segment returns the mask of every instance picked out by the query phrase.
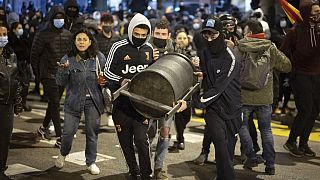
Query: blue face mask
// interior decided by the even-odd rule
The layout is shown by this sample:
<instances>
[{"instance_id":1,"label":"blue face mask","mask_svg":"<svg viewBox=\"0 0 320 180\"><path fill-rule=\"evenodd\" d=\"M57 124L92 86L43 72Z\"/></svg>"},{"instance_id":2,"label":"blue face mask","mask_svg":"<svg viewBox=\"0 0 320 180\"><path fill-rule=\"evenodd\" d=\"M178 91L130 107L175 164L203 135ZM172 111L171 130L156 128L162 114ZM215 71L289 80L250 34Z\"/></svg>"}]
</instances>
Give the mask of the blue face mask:
<instances>
[{"instance_id":1,"label":"blue face mask","mask_svg":"<svg viewBox=\"0 0 320 180\"><path fill-rule=\"evenodd\" d=\"M63 27L64 23L64 19L54 19L53 21L53 25L57 28L59 29Z\"/></svg>"},{"instance_id":2,"label":"blue face mask","mask_svg":"<svg viewBox=\"0 0 320 180\"><path fill-rule=\"evenodd\" d=\"M1 48L5 47L8 42L8 36L3 36L1 37L0 38L0 48Z\"/></svg>"}]
</instances>

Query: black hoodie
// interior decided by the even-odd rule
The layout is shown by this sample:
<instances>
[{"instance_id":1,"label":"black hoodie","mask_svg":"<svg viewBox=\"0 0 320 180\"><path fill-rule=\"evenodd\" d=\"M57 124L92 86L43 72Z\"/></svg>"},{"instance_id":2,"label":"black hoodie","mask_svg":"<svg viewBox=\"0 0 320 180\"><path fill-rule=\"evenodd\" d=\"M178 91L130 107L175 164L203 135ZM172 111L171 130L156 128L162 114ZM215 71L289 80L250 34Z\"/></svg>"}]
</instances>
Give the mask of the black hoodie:
<instances>
[{"instance_id":1,"label":"black hoodie","mask_svg":"<svg viewBox=\"0 0 320 180\"><path fill-rule=\"evenodd\" d=\"M317 1L311 0L301 0L299 9L303 20L301 23L297 24L291 29L290 29L285 37L283 42L280 48L281 51L285 53L287 57L289 57L292 63L292 71L304 74L311 75L319 75L320 73L320 32L316 32L316 30L310 26L310 21L311 11L312 5L319 4Z\"/></svg>"},{"instance_id":2,"label":"black hoodie","mask_svg":"<svg viewBox=\"0 0 320 180\"><path fill-rule=\"evenodd\" d=\"M67 0L64 5L64 10L66 14L65 23L65 28L71 32L74 33L81 29L82 28L84 28L84 17L79 15L79 6L76 0ZM73 7L77 9L77 11L73 14L72 15L68 12L67 11L68 7Z\"/></svg>"}]
</instances>

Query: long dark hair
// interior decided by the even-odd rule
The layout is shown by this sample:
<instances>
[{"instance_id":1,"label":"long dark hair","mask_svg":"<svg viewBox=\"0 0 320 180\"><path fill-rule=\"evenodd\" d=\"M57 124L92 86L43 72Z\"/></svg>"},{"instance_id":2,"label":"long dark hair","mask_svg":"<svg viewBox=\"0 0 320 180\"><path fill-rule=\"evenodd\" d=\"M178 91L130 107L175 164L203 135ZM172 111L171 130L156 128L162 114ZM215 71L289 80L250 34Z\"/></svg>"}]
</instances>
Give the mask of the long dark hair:
<instances>
[{"instance_id":1,"label":"long dark hair","mask_svg":"<svg viewBox=\"0 0 320 180\"><path fill-rule=\"evenodd\" d=\"M72 44L70 50L67 55L70 57L73 56L78 56L76 55L80 53L79 52L75 44L76 36L81 33L83 33L87 35L91 41L91 44L86 51L86 54L87 58L91 58L96 56L99 50L98 49L97 43L95 39L88 29L84 28L82 29L81 29L74 34L72 38Z\"/></svg>"}]
</instances>

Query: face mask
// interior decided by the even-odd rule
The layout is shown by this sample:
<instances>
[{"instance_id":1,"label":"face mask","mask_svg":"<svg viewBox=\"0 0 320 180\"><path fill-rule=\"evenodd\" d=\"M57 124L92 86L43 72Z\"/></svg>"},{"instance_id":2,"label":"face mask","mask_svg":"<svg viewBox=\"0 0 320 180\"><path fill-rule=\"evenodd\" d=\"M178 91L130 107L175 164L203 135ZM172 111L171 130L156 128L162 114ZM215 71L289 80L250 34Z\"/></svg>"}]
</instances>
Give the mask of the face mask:
<instances>
[{"instance_id":1,"label":"face mask","mask_svg":"<svg viewBox=\"0 0 320 180\"><path fill-rule=\"evenodd\" d=\"M68 9L66 13L67 15L68 16L70 17L73 18L77 17L78 13L77 11L68 11Z\"/></svg>"},{"instance_id":2,"label":"face mask","mask_svg":"<svg viewBox=\"0 0 320 180\"><path fill-rule=\"evenodd\" d=\"M16 31L16 35L19 37L22 36L24 31L22 30L24 29L19 29Z\"/></svg>"},{"instance_id":3,"label":"face mask","mask_svg":"<svg viewBox=\"0 0 320 180\"><path fill-rule=\"evenodd\" d=\"M5 47L8 42L8 36L2 36L4 37L0 37L0 48L1 48Z\"/></svg>"},{"instance_id":4,"label":"face mask","mask_svg":"<svg viewBox=\"0 0 320 180\"><path fill-rule=\"evenodd\" d=\"M285 28L287 26L287 22L285 20L281 20L283 21L280 21L280 26L281 28Z\"/></svg>"},{"instance_id":5,"label":"face mask","mask_svg":"<svg viewBox=\"0 0 320 180\"><path fill-rule=\"evenodd\" d=\"M187 21L188 19L188 17L187 16L183 16L182 20L183 18L183 21Z\"/></svg>"},{"instance_id":6,"label":"face mask","mask_svg":"<svg viewBox=\"0 0 320 180\"><path fill-rule=\"evenodd\" d=\"M102 28L105 33L108 33L112 31L112 27L110 26L103 26Z\"/></svg>"},{"instance_id":7,"label":"face mask","mask_svg":"<svg viewBox=\"0 0 320 180\"><path fill-rule=\"evenodd\" d=\"M53 21L53 25L57 28L59 29L63 27L64 23L64 19L54 19Z\"/></svg>"},{"instance_id":8,"label":"face mask","mask_svg":"<svg viewBox=\"0 0 320 180\"><path fill-rule=\"evenodd\" d=\"M200 24L199 23L195 23L194 25L193 23L193 29L197 30L200 29Z\"/></svg>"},{"instance_id":9,"label":"face mask","mask_svg":"<svg viewBox=\"0 0 320 180\"><path fill-rule=\"evenodd\" d=\"M137 47L138 47L145 43L146 39L147 38L137 38L134 36L132 36L132 41L134 46Z\"/></svg>"},{"instance_id":10,"label":"face mask","mask_svg":"<svg viewBox=\"0 0 320 180\"><path fill-rule=\"evenodd\" d=\"M117 26L118 25L118 21L114 21L114 26Z\"/></svg>"},{"instance_id":11,"label":"face mask","mask_svg":"<svg viewBox=\"0 0 320 180\"><path fill-rule=\"evenodd\" d=\"M167 40L165 39L161 39L153 37L153 41L154 45L158 47L159 48L165 48L167 43Z\"/></svg>"},{"instance_id":12,"label":"face mask","mask_svg":"<svg viewBox=\"0 0 320 180\"><path fill-rule=\"evenodd\" d=\"M224 39L222 35L219 35L216 39L211 41L207 41L208 47L208 49L210 53L213 56L211 57L215 57L219 56L220 53L223 52L223 48L226 48L226 46L224 42Z\"/></svg>"}]
</instances>

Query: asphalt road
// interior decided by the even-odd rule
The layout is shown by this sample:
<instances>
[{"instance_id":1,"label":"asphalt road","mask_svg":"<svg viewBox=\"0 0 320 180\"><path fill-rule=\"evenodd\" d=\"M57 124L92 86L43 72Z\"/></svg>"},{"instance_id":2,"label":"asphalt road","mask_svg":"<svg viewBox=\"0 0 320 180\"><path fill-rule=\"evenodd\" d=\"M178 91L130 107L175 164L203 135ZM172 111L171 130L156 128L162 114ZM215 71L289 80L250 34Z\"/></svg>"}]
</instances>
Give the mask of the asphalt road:
<instances>
[{"instance_id":1,"label":"asphalt road","mask_svg":"<svg viewBox=\"0 0 320 180\"><path fill-rule=\"evenodd\" d=\"M6 173L15 179L53 179L57 180L104 179L116 180L127 179L127 167L120 148L116 134L113 127L106 126L106 116L103 117L99 136L97 165L101 168L101 173L98 175L90 175L86 169L84 162L85 136L83 132L83 123L80 125L77 136L74 140L72 149L64 168L60 170L54 168L54 159L60 151L54 147L54 141L44 141L39 138L36 133L37 128L41 125L45 112L46 103L39 102L37 97L32 97L29 102L34 109L30 112L24 112L19 117L15 117L14 130L8 162L9 168ZM312 137L313 141L310 142L310 146L316 151L318 157L310 158L306 157L300 158L291 157L282 147L286 140L289 130L287 125L282 125L281 121L274 121L273 126L276 155L276 175L271 176L264 173L264 165L260 165L251 171L243 169L240 160L240 142L237 141L235 161L235 171L237 179L285 179L289 180L294 179L303 179L318 180L320 177L320 135L320 127L318 123L315 128ZM169 179L204 180L214 179L216 172L216 168L213 162L214 158L214 149L212 145L209 162L201 166L193 164L193 160L200 154L204 127L204 120L195 116L188 125L185 133L186 143L186 149L175 153L169 153L166 160ZM289 122L292 117L279 117ZM172 136L175 135L174 127L172 127ZM63 118L63 112L61 114Z\"/></svg>"}]
</instances>

